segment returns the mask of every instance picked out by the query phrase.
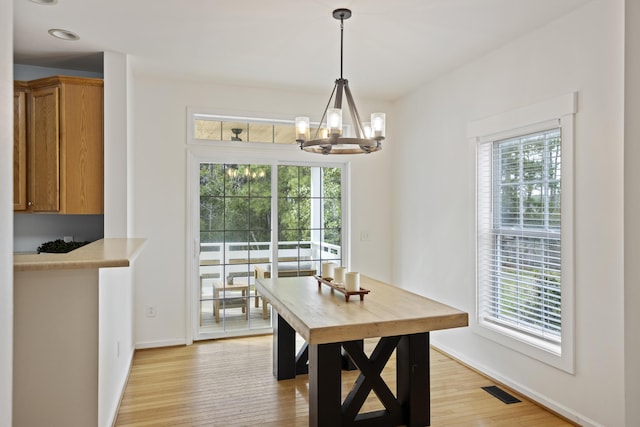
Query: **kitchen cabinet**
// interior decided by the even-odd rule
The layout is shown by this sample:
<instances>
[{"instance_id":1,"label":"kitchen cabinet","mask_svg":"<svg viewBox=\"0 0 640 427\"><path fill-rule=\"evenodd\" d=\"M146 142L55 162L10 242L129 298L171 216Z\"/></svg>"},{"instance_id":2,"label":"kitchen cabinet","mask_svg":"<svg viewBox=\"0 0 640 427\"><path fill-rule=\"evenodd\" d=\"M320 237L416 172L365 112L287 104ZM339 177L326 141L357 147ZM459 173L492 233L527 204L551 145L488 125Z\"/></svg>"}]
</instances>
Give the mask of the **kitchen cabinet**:
<instances>
[{"instance_id":1,"label":"kitchen cabinet","mask_svg":"<svg viewBox=\"0 0 640 427\"><path fill-rule=\"evenodd\" d=\"M14 173L14 211L27 210L27 139L26 107L27 93L27 85L16 83L14 90L14 153L13 157Z\"/></svg>"},{"instance_id":2,"label":"kitchen cabinet","mask_svg":"<svg viewBox=\"0 0 640 427\"><path fill-rule=\"evenodd\" d=\"M21 83L27 87L27 135L26 139L27 165L26 171L27 195L26 212L55 212L65 214L103 214L103 81L99 79L55 76Z\"/></svg>"}]
</instances>

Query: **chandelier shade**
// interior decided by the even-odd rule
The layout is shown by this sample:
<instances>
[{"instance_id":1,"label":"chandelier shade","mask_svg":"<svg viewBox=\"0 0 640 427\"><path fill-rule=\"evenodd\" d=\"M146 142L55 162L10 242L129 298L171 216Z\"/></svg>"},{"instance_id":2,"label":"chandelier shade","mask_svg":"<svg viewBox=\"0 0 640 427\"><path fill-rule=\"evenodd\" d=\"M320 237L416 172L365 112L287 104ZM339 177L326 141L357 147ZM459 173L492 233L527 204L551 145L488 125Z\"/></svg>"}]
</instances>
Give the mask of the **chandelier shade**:
<instances>
[{"instance_id":1,"label":"chandelier shade","mask_svg":"<svg viewBox=\"0 0 640 427\"><path fill-rule=\"evenodd\" d=\"M359 154L376 152L382 149L382 142L385 138L386 117L384 113L372 113L369 122L362 121L350 90L348 80L343 78L343 48L344 20L351 17L351 11L347 9L335 9L333 13L333 17L340 20L340 78L336 79L332 93L324 110L318 126L311 137L311 123L309 117L295 117L296 139L302 150L313 153L324 154ZM343 135L343 98L346 99L346 103L349 110L354 135L350 136ZM330 107L333 101L333 108Z\"/></svg>"}]
</instances>

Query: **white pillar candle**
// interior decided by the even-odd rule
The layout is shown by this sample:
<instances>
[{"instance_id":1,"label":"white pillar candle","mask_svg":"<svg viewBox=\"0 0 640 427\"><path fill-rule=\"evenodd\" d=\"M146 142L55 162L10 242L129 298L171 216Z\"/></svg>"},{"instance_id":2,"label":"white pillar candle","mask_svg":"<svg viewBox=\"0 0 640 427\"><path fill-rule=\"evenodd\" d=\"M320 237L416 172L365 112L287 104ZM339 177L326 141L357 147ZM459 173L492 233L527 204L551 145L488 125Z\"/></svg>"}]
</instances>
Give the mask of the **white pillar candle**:
<instances>
[{"instance_id":1,"label":"white pillar candle","mask_svg":"<svg viewBox=\"0 0 640 427\"><path fill-rule=\"evenodd\" d=\"M329 278L333 278L334 273L335 263L329 262L322 264L322 277L326 279Z\"/></svg>"},{"instance_id":2,"label":"white pillar candle","mask_svg":"<svg viewBox=\"0 0 640 427\"><path fill-rule=\"evenodd\" d=\"M335 267L334 272L334 281L337 283L344 284L345 280L345 274L347 270L345 267Z\"/></svg>"},{"instance_id":3,"label":"white pillar candle","mask_svg":"<svg viewBox=\"0 0 640 427\"><path fill-rule=\"evenodd\" d=\"M360 276L358 272L347 272L345 275L345 287L348 292L355 292L360 290Z\"/></svg>"}]
</instances>

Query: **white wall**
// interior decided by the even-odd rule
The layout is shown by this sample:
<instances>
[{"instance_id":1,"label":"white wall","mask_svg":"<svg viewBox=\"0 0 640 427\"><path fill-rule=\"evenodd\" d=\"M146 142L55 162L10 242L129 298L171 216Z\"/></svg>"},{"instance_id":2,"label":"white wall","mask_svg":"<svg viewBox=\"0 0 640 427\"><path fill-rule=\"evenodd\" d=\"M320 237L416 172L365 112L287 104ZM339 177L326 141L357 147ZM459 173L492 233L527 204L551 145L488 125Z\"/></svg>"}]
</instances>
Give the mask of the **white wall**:
<instances>
[{"instance_id":1,"label":"white wall","mask_svg":"<svg viewBox=\"0 0 640 427\"><path fill-rule=\"evenodd\" d=\"M99 311L99 331L98 356L99 360L98 373L98 427L107 427L113 425L120 400L125 388L134 352L133 329L133 282L132 282L134 263L132 267L122 268L108 268L99 270L99 286L98 293Z\"/></svg>"},{"instance_id":2,"label":"white wall","mask_svg":"<svg viewBox=\"0 0 640 427\"><path fill-rule=\"evenodd\" d=\"M626 32L625 71L625 143L624 158L625 200L625 220L624 224L625 238L625 335L626 425L631 426L640 426L640 364L640 334L638 330L640 323L640 286L640 264L638 260L640 256L640 194L637 187L640 182L640 125L640 113L640 3L636 0L626 0L626 19L625 28Z\"/></svg>"},{"instance_id":3,"label":"white wall","mask_svg":"<svg viewBox=\"0 0 640 427\"><path fill-rule=\"evenodd\" d=\"M105 237L129 237L127 219L129 193L128 172L129 157L128 152L130 143L128 136L129 121L128 120L129 108L127 104L128 92L129 65L127 55L106 51L103 55L104 61L104 114L105 118L104 135L104 167L105 173L104 196L105 216L104 233Z\"/></svg>"},{"instance_id":4,"label":"white wall","mask_svg":"<svg viewBox=\"0 0 640 427\"><path fill-rule=\"evenodd\" d=\"M468 311L472 327L461 330L433 333L433 342L464 360L584 425L621 426L625 424L624 385L623 176L623 63L624 21L623 0L595 0L586 6L428 84L398 102L390 120L398 145L393 169L395 174L393 280L402 286ZM578 91L578 111L575 124L575 250L576 258L575 375L571 375L489 341L474 333L475 315L475 147L467 141L466 129L469 122L573 92Z\"/></svg>"},{"instance_id":5,"label":"white wall","mask_svg":"<svg viewBox=\"0 0 640 427\"><path fill-rule=\"evenodd\" d=\"M330 93L310 95L302 93L237 87L162 79L149 76L135 76L134 107L135 134L133 180L136 197L133 206L135 235L148 238L144 252L138 257L135 278L135 337L137 347L143 347L184 343L187 338L187 324L185 319L186 269L186 212L187 200L186 165L186 127L187 107L200 107L214 110L221 114L240 114L292 119L297 115L308 115L318 119ZM351 170L352 188L352 237L352 251L351 268L384 280L390 279L390 242L389 166L392 149L386 149L381 152L366 156L358 156L353 160ZM365 103L355 93L360 112L390 109L383 103ZM314 161L326 160L312 154L304 153L292 145L291 156ZM156 317L150 318L145 317L145 307L150 304L156 306ZM359 241L360 231L366 228L370 231L371 241L363 242ZM254 150L246 154L254 158L259 158L264 155Z\"/></svg>"},{"instance_id":6,"label":"white wall","mask_svg":"<svg viewBox=\"0 0 640 427\"><path fill-rule=\"evenodd\" d=\"M13 213L12 209L13 197L13 161L13 53L13 2L9 0L0 0L0 8L3 12L0 16L0 238L0 350L0 407L0 425L5 426L11 425L12 415L12 367L13 345Z\"/></svg>"},{"instance_id":7,"label":"white wall","mask_svg":"<svg viewBox=\"0 0 640 427\"><path fill-rule=\"evenodd\" d=\"M98 426L111 426L116 416L119 402L125 387L134 352L133 326L134 271L136 267L136 262L131 267L100 269L99 274L99 324L100 330L99 355ZM132 237L127 220L129 207L130 191L128 164L130 160L128 154L131 143L129 136L129 120L130 108L127 104L130 69L127 56L119 53L104 52L104 114L105 126L104 139L105 183L104 194L105 202L104 225L104 234L106 238Z\"/></svg>"}]
</instances>

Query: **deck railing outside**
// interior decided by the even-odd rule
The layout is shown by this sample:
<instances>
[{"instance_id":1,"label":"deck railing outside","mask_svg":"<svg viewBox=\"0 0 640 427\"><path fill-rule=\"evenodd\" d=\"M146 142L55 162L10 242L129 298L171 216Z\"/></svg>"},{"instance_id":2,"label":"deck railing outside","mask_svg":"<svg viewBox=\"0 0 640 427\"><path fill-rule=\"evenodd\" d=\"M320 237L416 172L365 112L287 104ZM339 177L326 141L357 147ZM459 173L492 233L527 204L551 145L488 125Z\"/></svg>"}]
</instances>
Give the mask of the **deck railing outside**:
<instances>
[{"instance_id":1,"label":"deck railing outside","mask_svg":"<svg viewBox=\"0 0 640 427\"><path fill-rule=\"evenodd\" d=\"M340 246L324 242L302 241L278 242L278 251L277 262L273 262L270 242L262 242L202 243L199 262L200 332L222 336L231 331L267 328L271 325L270 315L264 313L265 300L258 298L253 287L255 282L254 273L257 267L267 270L298 270L307 275L309 270L321 271L321 263L331 261L340 264L342 255ZM236 286L243 283L249 286L247 293L240 293ZM248 298L245 302L237 298Z\"/></svg>"},{"instance_id":2,"label":"deck railing outside","mask_svg":"<svg viewBox=\"0 0 640 427\"><path fill-rule=\"evenodd\" d=\"M200 260L200 275L210 279L220 279L231 276L251 276L256 265L265 268L273 262L270 242L227 242L225 243L201 243ZM309 264L319 272L321 262L332 261L340 264L342 257L340 246L325 242L303 241L278 242L278 266L292 266L299 263Z\"/></svg>"}]
</instances>

